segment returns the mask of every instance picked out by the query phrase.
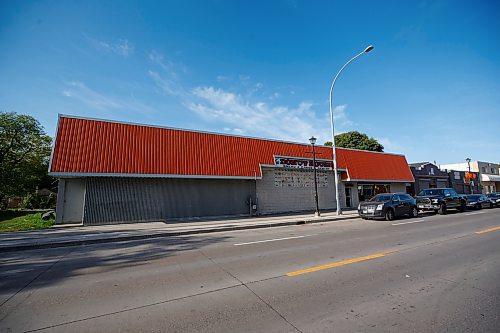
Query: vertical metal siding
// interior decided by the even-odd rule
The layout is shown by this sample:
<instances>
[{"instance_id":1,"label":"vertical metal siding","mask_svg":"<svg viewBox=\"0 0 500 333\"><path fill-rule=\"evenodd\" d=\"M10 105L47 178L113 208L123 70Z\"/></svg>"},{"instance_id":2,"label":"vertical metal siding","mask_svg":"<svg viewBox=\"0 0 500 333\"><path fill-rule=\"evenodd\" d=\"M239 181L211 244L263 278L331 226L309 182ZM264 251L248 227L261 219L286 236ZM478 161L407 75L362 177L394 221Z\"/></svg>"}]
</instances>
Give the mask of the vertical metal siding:
<instances>
[{"instance_id":1,"label":"vertical metal siding","mask_svg":"<svg viewBox=\"0 0 500 333\"><path fill-rule=\"evenodd\" d=\"M234 215L247 215L249 210L246 202L253 191L253 184L251 180L215 180L193 179L130 178L110 177L89 177L87 183L87 189L85 199L84 225L93 225L126 222L169 221L169 219L211 216Z\"/></svg>"}]
</instances>

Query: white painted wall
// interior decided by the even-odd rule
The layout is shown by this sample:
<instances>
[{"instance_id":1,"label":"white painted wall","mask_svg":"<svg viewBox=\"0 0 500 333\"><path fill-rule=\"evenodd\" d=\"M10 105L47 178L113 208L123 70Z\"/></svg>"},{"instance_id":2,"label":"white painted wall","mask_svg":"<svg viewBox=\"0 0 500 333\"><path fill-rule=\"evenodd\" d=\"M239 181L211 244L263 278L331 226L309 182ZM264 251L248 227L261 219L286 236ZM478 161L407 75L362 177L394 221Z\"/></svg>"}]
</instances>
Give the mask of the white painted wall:
<instances>
[{"instance_id":1,"label":"white painted wall","mask_svg":"<svg viewBox=\"0 0 500 333\"><path fill-rule=\"evenodd\" d=\"M64 180L64 187L61 197L64 198L62 205L58 201L58 211L57 211L59 223L65 224L66 223L82 223L83 219L83 215L85 196L86 184L86 180L83 178L69 178ZM58 195L58 200L60 199ZM61 190L61 184L60 187Z\"/></svg>"}]
</instances>

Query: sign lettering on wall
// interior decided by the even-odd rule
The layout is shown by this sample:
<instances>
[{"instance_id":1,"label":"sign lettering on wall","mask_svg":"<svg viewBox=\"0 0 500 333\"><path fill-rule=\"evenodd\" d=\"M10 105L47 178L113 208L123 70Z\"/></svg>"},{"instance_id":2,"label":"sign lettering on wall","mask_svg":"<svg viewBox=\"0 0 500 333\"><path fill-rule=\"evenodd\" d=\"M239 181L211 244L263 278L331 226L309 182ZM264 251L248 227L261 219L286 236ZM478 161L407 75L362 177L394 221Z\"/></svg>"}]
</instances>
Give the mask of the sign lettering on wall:
<instances>
[{"instance_id":1,"label":"sign lettering on wall","mask_svg":"<svg viewBox=\"0 0 500 333\"><path fill-rule=\"evenodd\" d=\"M314 187L314 178L312 172L307 172L296 170L286 170L280 171L276 170L274 173L274 183L276 187ZM328 187L328 176L326 172L318 171L317 174L317 183L318 187Z\"/></svg>"},{"instance_id":2,"label":"sign lettering on wall","mask_svg":"<svg viewBox=\"0 0 500 333\"><path fill-rule=\"evenodd\" d=\"M313 169L313 159L300 158L288 157L275 156L275 165L279 167L297 169ZM333 170L333 162L325 160L316 160L316 170Z\"/></svg>"}]
</instances>

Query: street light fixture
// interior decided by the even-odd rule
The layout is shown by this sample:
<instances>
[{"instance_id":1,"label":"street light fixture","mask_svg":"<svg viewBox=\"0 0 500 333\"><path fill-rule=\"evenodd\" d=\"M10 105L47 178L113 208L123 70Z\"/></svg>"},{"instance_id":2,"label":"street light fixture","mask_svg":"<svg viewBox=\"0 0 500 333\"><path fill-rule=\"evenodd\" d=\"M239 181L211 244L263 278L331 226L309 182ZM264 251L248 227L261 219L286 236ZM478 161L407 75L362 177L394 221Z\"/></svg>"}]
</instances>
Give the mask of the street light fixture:
<instances>
[{"instance_id":1,"label":"street light fixture","mask_svg":"<svg viewBox=\"0 0 500 333\"><path fill-rule=\"evenodd\" d=\"M335 83L337 79L343 70L354 60L365 53L368 53L374 49L374 46L370 45L364 49L365 50L356 55L343 65L342 67L336 75L332 82L330 90L329 102L329 106L331 127L332 143L333 157L333 161L335 181L335 191L336 199L337 215L341 215L342 211L340 205L338 186L337 162L336 159L336 148L334 130L333 114L332 101L332 95Z\"/></svg>"},{"instance_id":2,"label":"street light fixture","mask_svg":"<svg viewBox=\"0 0 500 333\"><path fill-rule=\"evenodd\" d=\"M469 177L472 176L471 175L471 171L470 164L471 160L470 158L466 158L466 163L467 161L468 167ZM469 178L469 183L470 193L473 194L473 186L471 182L470 178Z\"/></svg>"},{"instance_id":3,"label":"street light fixture","mask_svg":"<svg viewBox=\"0 0 500 333\"><path fill-rule=\"evenodd\" d=\"M317 178L316 173L316 169L315 150L315 145L317 140L313 135L309 140L312 147L313 163L313 175L314 179L315 197L315 203L316 207L315 216L319 217L320 215L319 205L318 200Z\"/></svg>"}]
</instances>

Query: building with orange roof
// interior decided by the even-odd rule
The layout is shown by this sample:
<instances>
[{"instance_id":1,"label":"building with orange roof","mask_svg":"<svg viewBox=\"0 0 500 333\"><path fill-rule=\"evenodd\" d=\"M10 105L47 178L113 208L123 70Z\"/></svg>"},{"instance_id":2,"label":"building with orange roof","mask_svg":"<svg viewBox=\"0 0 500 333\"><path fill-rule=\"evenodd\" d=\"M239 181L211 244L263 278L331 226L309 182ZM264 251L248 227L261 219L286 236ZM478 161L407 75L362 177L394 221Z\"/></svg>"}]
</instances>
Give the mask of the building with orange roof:
<instances>
[{"instance_id":1,"label":"building with orange roof","mask_svg":"<svg viewBox=\"0 0 500 333\"><path fill-rule=\"evenodd\" d=\"M59 185L56 223L82 223L86 225L174 220L186 218L216 216L243 216L314 210L314 185L311 146L306 144L138 124L60 115L48 174L59 178ZM343 208L355 208L360 200L381 192L404 192L414 180L404 155L337 148L337 160L340 177L339 192ZM332 160L332 147L316 146L317 185L320 208L324 210L335 210L335 187Z\"/></svg>"}]
</instances>

